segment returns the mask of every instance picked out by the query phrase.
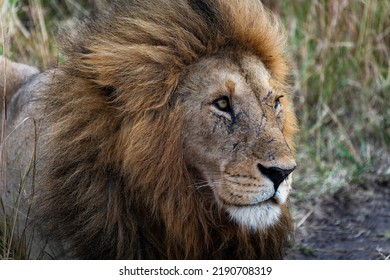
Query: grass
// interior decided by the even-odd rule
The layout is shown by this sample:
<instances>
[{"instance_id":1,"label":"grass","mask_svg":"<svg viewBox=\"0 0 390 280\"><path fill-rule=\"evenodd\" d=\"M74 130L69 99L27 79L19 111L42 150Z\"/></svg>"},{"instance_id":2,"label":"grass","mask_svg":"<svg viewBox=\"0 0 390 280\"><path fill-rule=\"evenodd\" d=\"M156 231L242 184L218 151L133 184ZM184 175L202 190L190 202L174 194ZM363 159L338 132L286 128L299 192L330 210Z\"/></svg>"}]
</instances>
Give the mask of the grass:
<instances>
[{"instance_id":1,"label":"grass","mask_svg":"<svg viewBox=\"0 0 390 280\"><path fill-rule=\"evenodd\" d=\"M91 11L103 6L104 0L86 0L78 1L74 0L54 1L30 0L0 0L2 3L2 8L1 12L3 24L5 25L6 45L1 47L3 52L7 49L7 57L14 60L39 67L41 69L45 69L57 63L58 49L56 43L56 35L63 25L69 23L73 18L88 15Z\"/></svg>"},{"instance_id":2,"label":"grass","mask_svg":"<svg viewBox=\"0 0 390 280\"><path fill-rule=\"evenodd\" d=\"M315 256L316 254L315 249L309 246L305 245L300 245L298 249L300 250L303 255L310 256Z\"/></svg>"},{"instance_id":3,"label":"grass","mask_svg":"<svg viewBox=\"0 0 390 280\"><path fill-rule=\"evenodd\" d=\"M311 203L325 193L359 183L369 184L374 180L383 180L390 181L390 16L390 2L386 0L341 1L299 0L294 1L282 0L278 1L264 0L265 4L281 16L289 35L289 46L295 66L293 73L296 111L299 119L301 130L298 137L298 151L297 160L299 167L295 175L296 190L294 196L298 203ZM69 22L71 18L85 14L104 5L103 1L93 0L76 1L72 0L59 1L21 0L2 0L1 20L4 31L0 52L14 60L37 66L42 70L56 63L59 59L55 38L60 27ZM0 242L0 248L5 245Z\"/></svg>"},{"instance_id":4,"label":"grass","mask_svg":"<svg viewBox=\"0 0 390 280\"><path fill-rule=\"evenodd\" d=\"M389 242L390 240L390 230L387 230L385 233L385 237Z\"/></svg>"},{"instance_id":5,"label":"grass","mask_svg":"<svg viewBox=\"0 0 390 280\"><path fill-rule=\"evenodd\" d=\"M311 198L330 190L345 187L357 181L366 174L374 174L378 177L388 180L390 173L388 166L390 139L390 109L390 13L390 3L386 1L301 1L280 1L276 9L281 16L289 32L289 41L296 66L294 74L296 99L296 108L301 128L299 137L298 160L301 166L296 178L296 184L302 189L305 197L309 193Z\"/></svg>"}]
</instances>

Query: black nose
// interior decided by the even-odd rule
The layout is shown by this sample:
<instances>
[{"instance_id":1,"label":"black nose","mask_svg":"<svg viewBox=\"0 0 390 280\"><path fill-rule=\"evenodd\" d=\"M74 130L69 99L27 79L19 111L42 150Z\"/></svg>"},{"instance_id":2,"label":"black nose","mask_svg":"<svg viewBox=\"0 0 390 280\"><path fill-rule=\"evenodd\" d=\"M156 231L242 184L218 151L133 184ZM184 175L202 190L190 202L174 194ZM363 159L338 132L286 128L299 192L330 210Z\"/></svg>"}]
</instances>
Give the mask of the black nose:
<instances>
[{"instance_id":1,"label":"black nose","mask_svg":"<svg viewBox=\"0 0 390 280\"><path fill-rule=\"evenodd\" d=\"M262 174L270 179L274 184L275 192L279 186L286 178L291 172L295 170L296 166L290 169L282 169L278 167L271 167L267 168L260 164L258 164L258 168Z\"/></svg>"}]
</instances>

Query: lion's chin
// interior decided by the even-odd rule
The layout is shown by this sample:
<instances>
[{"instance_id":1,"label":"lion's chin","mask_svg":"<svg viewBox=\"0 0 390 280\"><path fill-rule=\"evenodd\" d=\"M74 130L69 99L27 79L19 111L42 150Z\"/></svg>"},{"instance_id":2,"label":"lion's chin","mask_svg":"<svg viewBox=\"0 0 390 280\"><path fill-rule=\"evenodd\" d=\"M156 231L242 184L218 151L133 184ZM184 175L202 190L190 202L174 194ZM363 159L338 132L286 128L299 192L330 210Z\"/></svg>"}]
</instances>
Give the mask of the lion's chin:
<instances>
[{"instance_id":1,"label":"lion's chin","mask_svg":"<svg viewBox=\"0 0 390 280\"><path fill-rule=\"evenodd\" d=\"M246 229L253 231L265 231L274 225L278 222L281 215L281 209L279 205L272 201L268 201L257 205L251 206L229 206L225 207L231 219L236 223Z\"/></svg>"},{"instance_id":2,"label":"lion's chin","mask_svg":"<svg viewBox=\"0 0 390 280\"><path fill-rule=\"evenodd\" d=\"M282 214L282 209L287 201L291 190L291 175L283 182L282 182L276 192L262 192L260 196L255 196L250 200L243 202L242 200L239 204L234 201L227 200L216 194L215 197L219 205L226 211L233 222L245 229L252 231L265 231L279 222ZM217 186L213 188L217 190ZM273 186L269 189L273 190Z\"/></svg>"}]
</instances>

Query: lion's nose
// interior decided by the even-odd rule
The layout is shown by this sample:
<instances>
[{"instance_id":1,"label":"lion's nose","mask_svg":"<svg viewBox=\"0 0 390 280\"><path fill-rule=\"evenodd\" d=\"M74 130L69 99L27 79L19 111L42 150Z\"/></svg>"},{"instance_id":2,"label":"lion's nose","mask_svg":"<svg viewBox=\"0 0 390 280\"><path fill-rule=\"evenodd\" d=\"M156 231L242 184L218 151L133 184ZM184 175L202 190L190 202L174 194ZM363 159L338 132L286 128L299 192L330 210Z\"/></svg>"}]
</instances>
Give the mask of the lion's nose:
<instances>
[{"instance_id":1,"label":"lion's nose","mask_svg":"<svg viewBox=\"0 0 390 280\"><path fill-rule=\"evenodd\" d=\"M295 170L296 166L290 169L284 169L277 167L266 167L261 164L258 164L258 168L262 174L270 179L274 184L275 191L277 190L279 186L287 177L291 172Z\"/></svg>"}]
</instances>

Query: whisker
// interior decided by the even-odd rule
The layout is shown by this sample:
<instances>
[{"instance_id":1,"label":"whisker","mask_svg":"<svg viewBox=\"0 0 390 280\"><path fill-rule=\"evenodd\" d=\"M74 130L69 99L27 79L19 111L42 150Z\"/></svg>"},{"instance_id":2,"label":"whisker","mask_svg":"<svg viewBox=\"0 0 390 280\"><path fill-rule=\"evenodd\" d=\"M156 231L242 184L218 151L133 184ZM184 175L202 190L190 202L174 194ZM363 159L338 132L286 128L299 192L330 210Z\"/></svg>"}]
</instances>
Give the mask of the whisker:
<instances>
[{"instance_id":1,"label":"whisker","mask_svg":"<svg viewBox=\"0 0 390 280\"><path fill-rule=\"evenodd\" d=\"M210 186L210 185L208 181L197 181L199 182L195 182L187 186L188 187L192 188L196 188L197 189L206 187L209 188L213 188L213 186ZM217 179L219 180L213 180L213 184L217 184L216 185L225 183L225 180L221 179Z\"/></svg>"}]
</instances>

